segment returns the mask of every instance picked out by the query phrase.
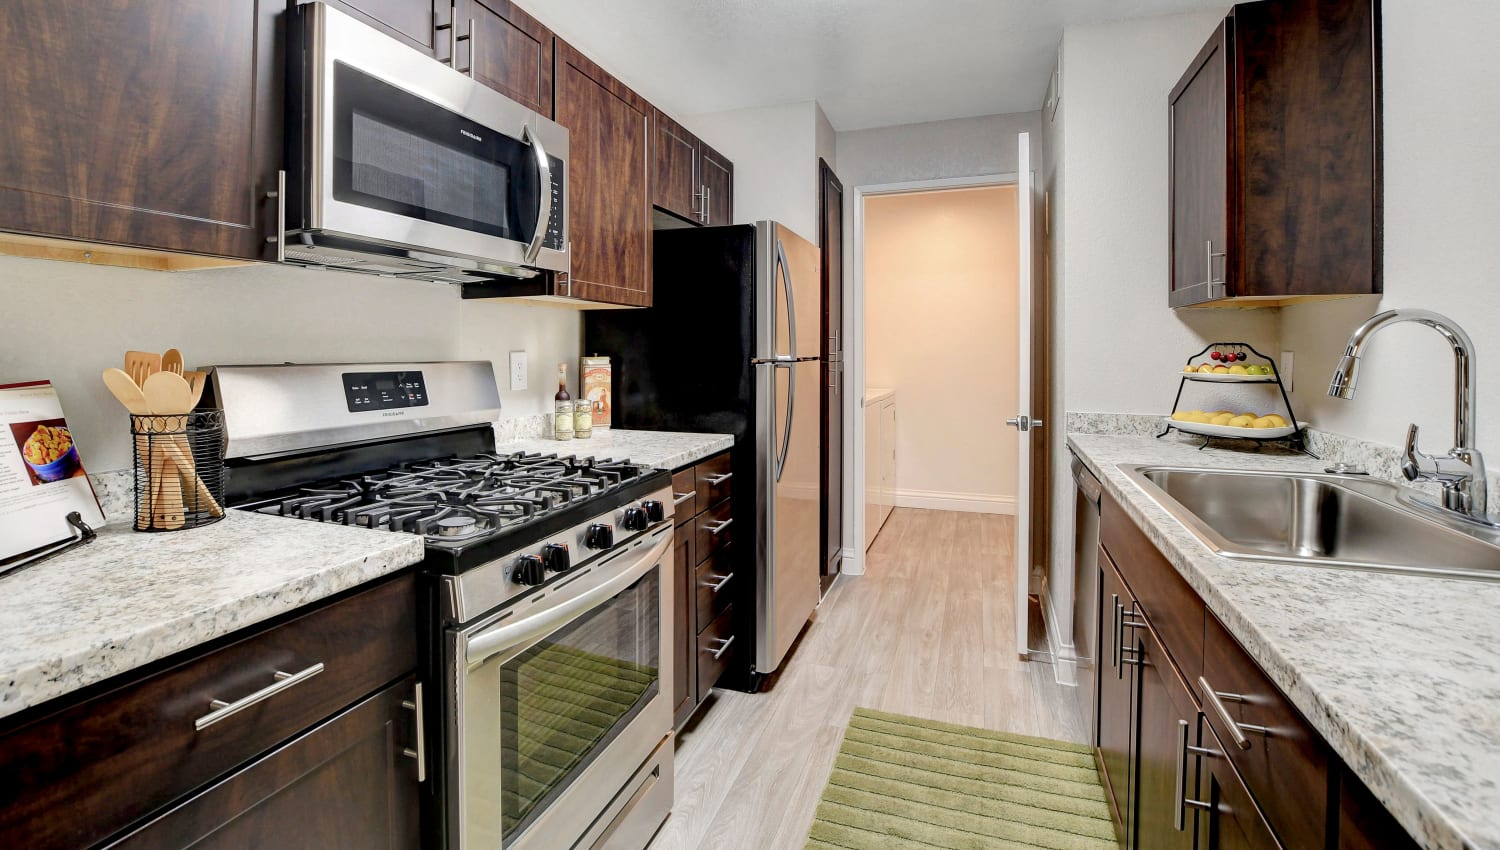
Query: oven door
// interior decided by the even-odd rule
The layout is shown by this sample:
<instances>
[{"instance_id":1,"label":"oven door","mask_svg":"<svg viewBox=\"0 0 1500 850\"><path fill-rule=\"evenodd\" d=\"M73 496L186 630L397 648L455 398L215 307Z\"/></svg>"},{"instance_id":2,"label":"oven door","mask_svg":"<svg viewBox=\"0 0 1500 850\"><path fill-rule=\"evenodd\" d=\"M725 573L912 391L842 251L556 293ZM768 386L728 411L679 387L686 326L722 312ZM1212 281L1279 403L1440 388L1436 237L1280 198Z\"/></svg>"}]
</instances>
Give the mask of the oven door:
<instances>
[{"instance_id":1,"label":"oven door","mask_svg":"<svg viewBox=\"0 0 1500 850\"><path fill-rule=\"evenodd\" d=\"M448 787L456 791L447 807L458 850L511 850L573 847L609 809L611 818L639 818L639 813L613 813L611 804L638 776L642 767L670 734L671 714L663 683L671 680L669 642L672 528L669 523L603 560L577 570L571 579L528 597L467 628L450 630L448 657L456 708L447 719L456 726Z\"/></svg>"},{"instance_id":2,"label":"oven door","mask_svg":"<svg viewBox=\"0 0 1500 850\"><path fill-rule=\"evenodd\" d=\"M307 48L302 86L304 117L301 164L303 231L404 249L419 258L461 257L479 263L566 270L565 231L567 130L499 93L322 3L300 6Z\"/></svg>"}]
</instances>

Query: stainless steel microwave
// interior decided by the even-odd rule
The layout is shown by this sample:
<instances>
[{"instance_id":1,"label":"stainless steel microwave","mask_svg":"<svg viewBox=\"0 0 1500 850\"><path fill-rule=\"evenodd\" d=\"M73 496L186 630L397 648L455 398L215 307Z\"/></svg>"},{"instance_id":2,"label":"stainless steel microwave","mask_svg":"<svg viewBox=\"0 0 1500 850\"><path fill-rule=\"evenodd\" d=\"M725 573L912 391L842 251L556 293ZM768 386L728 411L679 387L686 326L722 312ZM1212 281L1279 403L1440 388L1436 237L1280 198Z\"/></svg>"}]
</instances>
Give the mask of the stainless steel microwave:
<instances>
[{"instance_id":1,"label":"stainless steel microwave","mask_svg":"<svg viewBox=\"0 0 1500 850\"><path fill-rule=\"evenodd\" d=\"M287 174L278 195L276 258L285 262L456 283L499 277L534 277L542 271L567 272L569 259L567 202L568 130L467 76L320 2L297 6L289 26Z\"/></svg>"}]
</instances>

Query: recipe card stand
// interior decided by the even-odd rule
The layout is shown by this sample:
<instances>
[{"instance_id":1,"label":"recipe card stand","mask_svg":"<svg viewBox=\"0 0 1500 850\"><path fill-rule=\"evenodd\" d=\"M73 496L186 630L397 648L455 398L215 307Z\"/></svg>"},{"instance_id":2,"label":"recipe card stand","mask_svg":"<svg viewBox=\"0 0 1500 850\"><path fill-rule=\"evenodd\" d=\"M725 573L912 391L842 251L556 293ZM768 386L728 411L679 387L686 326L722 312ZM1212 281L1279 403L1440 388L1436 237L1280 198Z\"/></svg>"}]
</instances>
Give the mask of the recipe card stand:
<instances>
[{"instance_id":1,"label":"recipe card stand","mask_svg":"<svg viewBox=\"0 0 1500 850\"><path fill-rule=\"evenodd\" d=\"M1172 414L1177 413L1185 389L1189 382L1228 384L1275 384L1286 412L1286 419L1291 425L1290 433L1278 431L1277 436L1263 437L1248 433L1251 429L1236 428L1232 434L1208 429L1213 427L1184 422L1169 418L1163 431L1155 436L1159 439L1174 431L1203 438L1200 450L1208 447L1215 440L1250 440L1260 445L1271 444L1283 444L1292 450L1317 458L1307 446L1305 435L1306 425L1296 419L1287 391L1275 360L1243 342L1212 342L1186 359L1184 366L1191 365L1212 350L1226 350L1247 351L1271 368L1270 376L1244 376L1219 373L1181 372L1177 393L1172 406Z\"/></svg>"},{"instance_id":2,"label":"recipe card stand","mask_svg":"<svg viewBox=\"0 0 1500 850\"><path fill-rule=\"evenodd\" d=\"M9 561L0 562L0 576L34 565L78 546L90 543L96 538L97 532L84 521L79 511L71 511L64 518L70 529L71 537L23 554Z\"/></svg>"}]
</instances>

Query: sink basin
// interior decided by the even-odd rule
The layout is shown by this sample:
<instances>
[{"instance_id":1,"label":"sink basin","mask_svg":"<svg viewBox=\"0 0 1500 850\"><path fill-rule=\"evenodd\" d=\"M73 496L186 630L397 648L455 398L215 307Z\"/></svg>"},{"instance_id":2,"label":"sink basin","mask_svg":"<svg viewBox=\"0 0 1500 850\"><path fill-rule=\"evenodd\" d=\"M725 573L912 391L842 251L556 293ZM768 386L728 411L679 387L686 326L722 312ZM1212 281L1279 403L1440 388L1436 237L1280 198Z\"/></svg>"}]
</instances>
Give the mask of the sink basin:
<instances>
[{"instance_id":1,"label":"sink basin","mask_svg":"<svg viewBox=\"0 0 1500 850\"><path fill-rule=\"evenodd\" d=\"M1225 556L1284 563L1500 581L1500 535L1459 518L1447 518L1423 504L1413 489L1362 476L1260 472L1171 467L1122 465L1120 469L1210 548Z\"/></svg>"}]
</instances>

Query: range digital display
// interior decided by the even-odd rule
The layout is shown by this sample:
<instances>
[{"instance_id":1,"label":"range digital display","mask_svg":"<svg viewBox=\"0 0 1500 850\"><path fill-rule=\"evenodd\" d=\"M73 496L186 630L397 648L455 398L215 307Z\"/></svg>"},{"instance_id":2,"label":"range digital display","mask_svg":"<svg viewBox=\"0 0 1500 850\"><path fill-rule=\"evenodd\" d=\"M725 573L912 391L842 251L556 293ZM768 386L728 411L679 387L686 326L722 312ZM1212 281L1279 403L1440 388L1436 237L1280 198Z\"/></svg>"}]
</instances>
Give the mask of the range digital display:
<instances>
[{"instance_id":1,"label":"range digital display","mask_svg":"<svg viewBox=\"0 0 1500 850\"><path fill-rule=\"evenodd\" d=\"M418 371L403 372L372 372L346 373L342 375L348 410L352 412L360 412L424 406L428 404L427 392L422 373Z\"/></svg>"}]
</instances>

